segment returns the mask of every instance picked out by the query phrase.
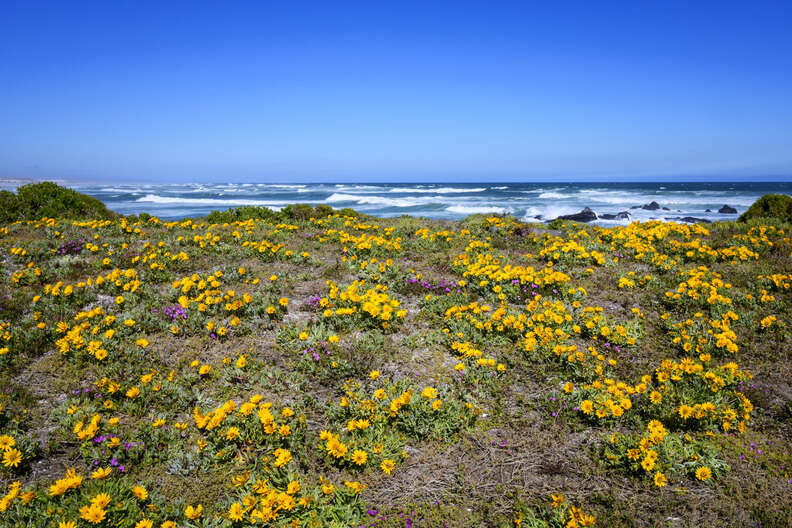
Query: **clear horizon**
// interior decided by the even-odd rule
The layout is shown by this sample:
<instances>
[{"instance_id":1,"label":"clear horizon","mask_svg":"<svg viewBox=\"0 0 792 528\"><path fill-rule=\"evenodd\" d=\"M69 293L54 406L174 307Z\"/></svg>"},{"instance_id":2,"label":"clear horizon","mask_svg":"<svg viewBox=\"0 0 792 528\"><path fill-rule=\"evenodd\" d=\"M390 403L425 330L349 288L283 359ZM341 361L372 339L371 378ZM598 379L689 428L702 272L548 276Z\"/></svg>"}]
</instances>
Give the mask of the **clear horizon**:
<instances>
[{"instance_id":1,"label":"clear horizon","mask_svg":"<svg viewBox=\"0 0 792 528\"><path fill-rule=\"evenodd\" d=\"M769 176L763 175L750 178L746 176L695 176L684 177L678 176L648 176L629 179L600 178L584 179L575 179L560 177L553 179L483 179L479 180L439 179L385 180L345 179L320 181L301 178L291 179L287 182L305 185L350 184L390 185L443 184L473 185L482 184L490 185L497 184L509 184L513 185L526 184L536 185L549 184L651 184L656 183L679 184L710 183L737 184L763 184L792 183L792 176L786 175ZM0 182L36 182L49 181L65 185L101 185L105 184L130 185L148 184L169 185L251 184L258 185L276 184L280 181L272 180L268 181L251 179L243 180L171 180L138 178L131 182L120 182L111 178L78 179L35 177L17 177L0 175Z\"/></svg>"},{"instance_id":2,"label":"clear horizon","mask_svg":"<svg viewBox=\"0 0 792 528\"><path fill-rule=\"evenodd\" d=\"M513 182L756 181L791 181L792 172L792 70L787 66L792 52L792 6L768 2L734 5L713 2L652 4L614 3L606 6L574 1L557 8L508 2L489 7L466 2L386 5L304 3L297 8L245 2L221 8L184 3L117 5L98 2L52 5L11 1L0 6L0 177L93 182L371 182Z\"/></svg>"}]
</instances>

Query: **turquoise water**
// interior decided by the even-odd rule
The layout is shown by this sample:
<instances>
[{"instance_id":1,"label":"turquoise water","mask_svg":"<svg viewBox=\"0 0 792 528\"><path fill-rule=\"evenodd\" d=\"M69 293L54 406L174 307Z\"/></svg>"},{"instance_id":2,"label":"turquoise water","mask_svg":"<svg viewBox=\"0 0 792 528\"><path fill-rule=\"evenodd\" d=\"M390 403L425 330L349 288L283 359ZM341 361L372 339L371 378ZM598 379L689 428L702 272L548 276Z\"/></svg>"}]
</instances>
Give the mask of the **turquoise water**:
<instances>
[{"instance_id":1,"label":"turquoise water","mask_svg":"<svg viewBox=\"0 0 792 528\"><path fill-rule=\"evenodd\" d=\"M125 214L150 213L166 220L205 215L213 210L221 210L241 205L266 206L276 210L291 203L327 204L337 208L350 207L361 212L386 217L404 214L434 218L459 219L474 213L507 213L526 220L555 218L560 215L578 212L588 206L599 215L629 211L632 220L667 219L683 216L691 216L712 220L734 219L737 215L716 213L724 205L729 205L741 213L759 197L769 192L792 194L792 182L746 183L582 183L568 184L510 183L424 184L253 184L249 183L183 184L98 184L69 186L104 201L112 210ZM630 208L653 202L669 209L652 211ZM626 223L622 221L611 222L599 220L603 223Z\"/></svg>"}]
</instances>

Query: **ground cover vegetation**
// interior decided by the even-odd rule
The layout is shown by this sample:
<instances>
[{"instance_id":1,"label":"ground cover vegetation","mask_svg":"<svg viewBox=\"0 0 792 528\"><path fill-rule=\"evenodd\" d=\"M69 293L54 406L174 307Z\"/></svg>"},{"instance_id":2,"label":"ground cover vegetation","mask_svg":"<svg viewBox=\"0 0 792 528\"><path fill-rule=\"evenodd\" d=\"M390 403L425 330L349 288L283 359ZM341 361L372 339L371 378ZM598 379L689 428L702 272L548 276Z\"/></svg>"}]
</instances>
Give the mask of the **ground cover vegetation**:
<instances>
[{"instance_id":1,"label":"ground cover vegetation","mask_svg":"<svg viewBox=\"0 0 792 528\"><path fill-rule=\"evenodd\" d=\"M792 226L771 219L701 225L649 222L609 228L557 221L552 227L478 215L456 222L410 218L379 219L331 209L297 205L281 213L244 208L199 219L164 221L152 216L83 219L45 218L7 222L0 227L1 276L0 295L0 526L57 528L296 527L369 527L792 526L792 394L789 350L792 319Z\"/></svg>"}]
</instances>

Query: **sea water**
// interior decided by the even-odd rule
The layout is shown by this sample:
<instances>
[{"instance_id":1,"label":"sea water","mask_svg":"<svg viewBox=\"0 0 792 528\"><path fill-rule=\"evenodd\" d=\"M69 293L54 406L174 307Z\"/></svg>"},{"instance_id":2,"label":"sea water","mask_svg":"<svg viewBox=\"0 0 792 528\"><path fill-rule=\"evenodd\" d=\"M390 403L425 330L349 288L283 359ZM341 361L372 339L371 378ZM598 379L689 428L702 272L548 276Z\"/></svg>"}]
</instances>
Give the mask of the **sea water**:
<instances>
[{"instance_id":1,"label":"sea water","mask_svg":"<svg viewBox=\"0 0 792 528\"><path fill-rule=\"evenodd\" d=\"M350 207L360 212L383 217L406 215L443 219L459 219L474 213L510 214L527 221L550 220L559 216L578 212L588 206L598 215L628 212L631 220L610 221L599 219L598 224L626 223L632 220L671 219L688 216L714 221L734 219L765 193L792 194L792 182L692 183L659 183L488 183L440 184L354 184L338 183L305 184L239 183L131 184L77 184L68 186L104 201L110 209L123 214L135 214L146 212L164 219L174 219L205 215L214 210L222 210L242 205L265 206L275 210L292 203L327 204L335 208ZM725 204L737 210L737 214L723 214L716 212ZM666 209L648 210L639 207L654 201Z\"/></svg>"}]
</instances>

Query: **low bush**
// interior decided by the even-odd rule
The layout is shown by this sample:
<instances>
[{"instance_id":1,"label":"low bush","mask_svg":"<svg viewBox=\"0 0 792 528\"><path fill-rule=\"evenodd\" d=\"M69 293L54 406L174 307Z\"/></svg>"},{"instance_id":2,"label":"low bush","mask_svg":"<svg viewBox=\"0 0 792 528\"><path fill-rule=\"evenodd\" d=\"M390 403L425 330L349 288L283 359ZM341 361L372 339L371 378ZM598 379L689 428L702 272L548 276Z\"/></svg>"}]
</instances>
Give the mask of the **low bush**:
<instances>
[{"instance_id":1,"label":"low bush","mask_svg":"<svg viewBox=\"0 0 792 528\"><path fill-rule=\"evenodd\" d=\"M35 220L45 217L106 219L112 218L116 215L111 211L100 201L94 198L70 189L65 188L51 182L43 182L20 186L15 194L9 191L0 191L0 222L8 223L20 220Z\"/></svg>"},{"instance_id":2,"label":"low bush","mask_svg":"<svg viewBox=\"0 0 792 528\"><path fill-rule=\"evenodd\" d=\"M763 196L751 205L749 209L739 217L739 222L746 222L751 219L758 218L772 218L781 220L785 222L792 222L792 197L781 194L768 194Z\"/></svg>"}]
</instances>

